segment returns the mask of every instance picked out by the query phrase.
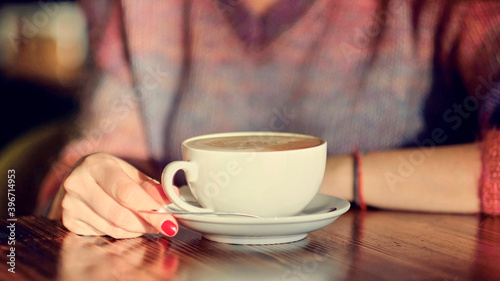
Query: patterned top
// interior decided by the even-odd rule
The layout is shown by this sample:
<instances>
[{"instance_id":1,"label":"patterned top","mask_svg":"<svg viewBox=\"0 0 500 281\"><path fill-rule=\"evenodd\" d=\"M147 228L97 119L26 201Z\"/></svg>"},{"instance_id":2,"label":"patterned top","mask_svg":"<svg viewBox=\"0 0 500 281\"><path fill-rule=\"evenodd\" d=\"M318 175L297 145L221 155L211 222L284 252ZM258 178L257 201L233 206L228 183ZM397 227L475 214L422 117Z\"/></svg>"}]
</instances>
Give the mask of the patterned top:
<instances>
[{"instance_id":1,"label":"patterned top","mask_svg":"<svg viewBox=\"0 0 500 281\"><path fill-rule=\"evenodd\" d=\"M287 131L314 135L328 140L328 155L350 153L357 147L363 151L456 144L482 140L483 169L479 189L483 211L490 214L500 214L500 133L495 126L500 125L500 114L497 110L500 97L500 3L493 1L314 0L281 0L260 17L247 10L243 0L152 1L81 1L89 21L91 50L100 73L93 82L92 94L84 95L80 134L62 153L61 160L46 181L41 198L50 197L51 186L60 181L80 156L96 151L105 151L127 159L156 176L169 161L180 159L180 143L186 138L207 133L234 131Z\"/></svg>"}]
</instances>

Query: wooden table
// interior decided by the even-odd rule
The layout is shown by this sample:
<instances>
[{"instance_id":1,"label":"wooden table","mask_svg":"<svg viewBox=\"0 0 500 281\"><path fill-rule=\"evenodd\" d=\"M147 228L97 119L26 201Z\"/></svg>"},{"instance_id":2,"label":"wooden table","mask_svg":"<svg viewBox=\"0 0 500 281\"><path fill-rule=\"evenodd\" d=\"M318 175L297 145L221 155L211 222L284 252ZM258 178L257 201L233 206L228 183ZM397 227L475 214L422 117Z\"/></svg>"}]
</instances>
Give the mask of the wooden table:
<instances>
[{"instance_id":1,"label":"wooden table","mask_svg":"<svg viewBox=\"0 0 500 281\"><path fill-rule=\"evenodd\" d=\"M56 222L37 217L23 217L17 219L15 233L15 273L9 272L8 257L10 253L8 223L5 219L1 220L1 247L0 280L147 280L229 280L233 281L248 280L411 280L500 280L500 218L477 216L443 215L382 211L360 211L353 208L329 226L311 233L302 241L287 244L260 246L232 245L216 243L203 239L199 233L183 228L174 239L161 236L150 236L131 239L115 240L108 237L82 237L69 232Z\"/></svg>"}]
</instances>

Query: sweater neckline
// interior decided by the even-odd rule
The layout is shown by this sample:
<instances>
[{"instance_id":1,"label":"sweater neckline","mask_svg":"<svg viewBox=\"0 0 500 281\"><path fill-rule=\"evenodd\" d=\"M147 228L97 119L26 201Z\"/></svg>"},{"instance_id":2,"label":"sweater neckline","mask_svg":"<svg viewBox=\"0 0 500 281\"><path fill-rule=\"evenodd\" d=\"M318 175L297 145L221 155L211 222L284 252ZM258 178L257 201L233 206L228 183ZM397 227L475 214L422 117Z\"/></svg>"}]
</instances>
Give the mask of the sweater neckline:
<instances>
[{"instance_id":1,"label":"sweater neckline","mask_svg":"<svg viewBox=\"0 0 500 281\"><path fill-rule=\"evenodd\" d=\"M244 0L217 0L217 5L232 27L241 41L248 47L252 49L263 49L298 22L303 15L304 15L316 0L281 0L272 5L266 12L259 16L250 10L245 4Z\"/></svg>"}]
</instances>

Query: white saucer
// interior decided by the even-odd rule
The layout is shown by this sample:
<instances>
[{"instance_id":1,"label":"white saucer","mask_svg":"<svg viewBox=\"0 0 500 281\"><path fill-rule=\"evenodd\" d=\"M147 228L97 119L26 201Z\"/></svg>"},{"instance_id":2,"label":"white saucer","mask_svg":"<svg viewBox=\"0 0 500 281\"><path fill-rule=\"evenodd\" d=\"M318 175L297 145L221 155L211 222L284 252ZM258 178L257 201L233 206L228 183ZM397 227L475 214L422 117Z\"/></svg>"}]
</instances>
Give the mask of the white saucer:
<instances>
[{"instance_id":1,"label":"white saucer","mask_svg":"<svg viewBox=\"0 0 500 281\"><path fill-rule=\"evenodd\" d=\"M264 218L235 217L211 215L179 214L175 215L180 224L188 228L201 233L206 239L218 242L233 244L272 244L285 243L297 241L305 238L309 232L319 229L328 225L334 221L341 215L348 211L350 207L350 203L343 199L337 197L321 194L317 194L303 212L295 216L284 217ZM324 212L332 208L336 208L336 211ZM175 208L171 204L169 208Z\"/></svg>"}]
</instances>

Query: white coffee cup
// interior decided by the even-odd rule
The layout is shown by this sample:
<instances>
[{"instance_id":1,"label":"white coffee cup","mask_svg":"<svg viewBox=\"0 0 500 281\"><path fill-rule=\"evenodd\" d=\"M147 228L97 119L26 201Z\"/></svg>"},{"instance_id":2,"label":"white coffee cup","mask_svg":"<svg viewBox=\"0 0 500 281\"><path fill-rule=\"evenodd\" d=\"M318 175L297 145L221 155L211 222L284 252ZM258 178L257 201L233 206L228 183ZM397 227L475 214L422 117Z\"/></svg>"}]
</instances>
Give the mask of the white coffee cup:
<instances>
[{"instance_id":1,"label":"white coffee cup","mask_svg":"<svg viewBox=\"0 0 500 281\"><path fill-rule=\"evenodd\" d=\"M269 217L291 216L301 212L317 193L324 176L326 161L326 141L312 136L288 133L239 132L207 135L191 138L184 141L181 147L184 161L175 161L168 164L165 168L162 175L162 184L168 198L178 207L186 211L195 212L237 212ZM174 191L173 178L178 170L184 170L189 187L192 193L202 207L196 207L184 201ZM293 145L288 144L294 141Z\"/></svg>"}]
</instances>

